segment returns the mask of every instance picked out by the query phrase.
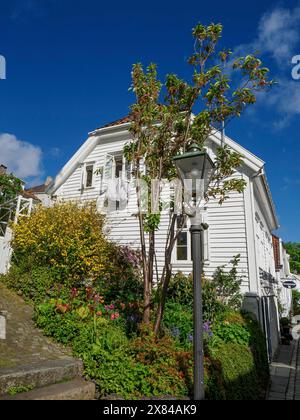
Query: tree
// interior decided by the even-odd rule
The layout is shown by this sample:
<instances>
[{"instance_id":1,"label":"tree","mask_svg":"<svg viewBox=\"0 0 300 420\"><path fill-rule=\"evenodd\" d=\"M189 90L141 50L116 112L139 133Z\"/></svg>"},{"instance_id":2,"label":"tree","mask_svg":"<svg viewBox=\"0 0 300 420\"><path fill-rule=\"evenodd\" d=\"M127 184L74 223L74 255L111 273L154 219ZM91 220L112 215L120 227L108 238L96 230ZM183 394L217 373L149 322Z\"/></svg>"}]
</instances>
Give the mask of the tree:
<instances>
[{"instance_id":1,"label":"tree","mask_svg":"<svg viewBox=\"0 0 300 420\"><path fill-rule=\"evenodd\" d=\"M292 293L292 301L293 307L292 305L293 314L294 316L299 315L300 315L300 292L296 290L293 290Z\"/></svg>"},{"instance_id":2,"label":"tree","mask_svg":"<svg viewBox=\"0 0 300 420\"><path fill-rule=\"evenodd\" d=\"M22 181L18 178L16 177L12 174L4 174L0 175L0 205L7 201L8 201L14 198L23 190L22 185Z\"/></svg>"},{"instance_id":3,"label":"tree","mask_svg":"<svg viewBox=\"0 0 300 420\"><path fill-rule=\"evenodd\" d=\"M300 274L300 243L290 242L288 242L284 244L284 246L288 254L290 255L290 268L293 273L295 273Z\"/></svg>"},{"instance_id":4,"label":"tree","mask_svg":"<svg viewBox=\"0 0 300 420\"><path fill-rule=\"evenodd\" d=\"M222 34L222 24L203 25L199 23L192 31L194 42L194 52L188 61L193 70L191 82L184 81L174 74L167 75L164 84L158 80L156 66L151 64L144 70L142 64L134 64L132 74L132 89L137 100L131 107L132 122L130 129L132 141L124 147L124 155L132 164L136 185L137 200L144 283L144 312L143 321L149 324L153 282L153 267L155 256L155 236L160 224L160 213L154 215L150 210L151 192L149 196L149 212L143 215L141 185L144 180L150 188L152 178L159 182L165 179L170 181L177 177L172 158L177 154L185 150L191 143L195 143L202 148L210 135L217 130L214 126L226 125L235 117L239 117L248 105L256 103L255 93L270 87L274 82L268 79L268 69L262 66L262 62L253 54L235 59L228 65L231 50L215 51ZM226 199L230 191L242 192L245 187L245 180L230 178L243 161L241 155L224 146L218 148L215 164L216 170L205 198L206 203L210 197L218 198L220 203ZM165 252L165 265L158 285L159 297L154 332L158 332L163 314L171 272L171 255L180 230L176 228L176 214L171 210ZM229 65L233 73L240 76L239 84L234 88L230 86L230 80L226 70ZM141 162L147 167L146 175L141 172Z\"/></svg>"}]
</instances>

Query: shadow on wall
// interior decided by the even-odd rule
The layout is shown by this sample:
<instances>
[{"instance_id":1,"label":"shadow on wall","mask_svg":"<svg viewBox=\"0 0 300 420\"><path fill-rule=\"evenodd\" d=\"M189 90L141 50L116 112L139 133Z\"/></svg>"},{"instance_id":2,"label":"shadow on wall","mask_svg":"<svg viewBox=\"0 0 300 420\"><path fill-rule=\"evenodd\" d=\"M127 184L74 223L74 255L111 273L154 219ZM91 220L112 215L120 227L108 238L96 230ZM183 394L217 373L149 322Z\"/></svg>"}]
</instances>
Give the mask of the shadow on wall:
<instances>
[{"instance_id":1,"label":"shadow on wall","mask_svg":"<svg viewBox=\"0 0 300 420\"><path fill-rule=\"evenodd\" d=\"M269 362L272 360L277 351L280 339L279 320L278 316L278 311L274 296L266 296L260 297L254 293L247 293L244 298L243 302L242 307L243 312L247 313L260 324L265 336L266 343Z\"/></svg>"}]
</instances>

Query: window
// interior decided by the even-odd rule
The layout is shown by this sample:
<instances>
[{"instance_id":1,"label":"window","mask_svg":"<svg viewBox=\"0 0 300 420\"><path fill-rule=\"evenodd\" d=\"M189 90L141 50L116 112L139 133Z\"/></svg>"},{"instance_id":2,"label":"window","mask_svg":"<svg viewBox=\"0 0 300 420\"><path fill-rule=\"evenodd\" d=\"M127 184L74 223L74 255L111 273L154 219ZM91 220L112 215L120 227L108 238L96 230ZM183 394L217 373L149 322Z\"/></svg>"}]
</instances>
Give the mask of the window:
<instances>
[{"instance_id":1,"label":"window","mask_svg":"<svg viewBox=\"0 0 300 420\"><path fill-rule=\"evenodd\" d=\"M123 166L123 157L121 156L116 156L115 159L115 178L122 178Z\"/></svg>"},{"instance_id":2,"label":"window","mask_svg":"<svg viewBox=\"0 0 300 420\"><path fill-rule=\"evenodd\" d=\"M176 259L179 261L185 261L189 260L188 238L189 233L187 229L187 224L183 216L178 216L177 219L177 229L182 229L182 230L179 234L177 240L176 255Z\"/></svg>"},{"instance_id":3,"label":"window","mask_svg":"<svg viewBox=\"0 0 300 420\"><path fill-rule=\"evenodd\" d=\"M85 188L89 188L93 186L93 182L94 166L93 164L87 164L85 168Z\"/></svg>"},{"instance_id":4,"label":"window","mask_svg":"<svg viewBox=\"0 0 300 420\"><path fill-rule=\"evenodd\" d=\"M114 152L106 154L101 185L101 192L104 196L103 206L112 211L126 210L130 192L130 183L132 170L131 165L125 158L121 152Z\"/></svg>"},{"instance_id":5,"label":"window","mask_svg":"<svg viewBox=\"0 0 300 420\"><path fill-rule=\"evenodd\" d=\"M176 246L174 252L173 262L177 263L184 262L191 263L192 259L192 245L189 222L189 218L185 218L185 217L181 215L177 217L177 229L182 229L178 236ZM203 238L202 236L203 244L203 257L204 261L209 262L209 234L208 229L203 232ZM207 218L206 213L203 213L204 219L205 224Z\"/></svg>"},{"instance_id":6,"label":"window","mask_svg":"<svg viewBox=\"0 0 300 420\"><path fill-rule=\"evenodd\" d=\"M131 164L127 162L123 155L119 154L120 153L117 153L113 154L107 154L106 156L104 170L104 179L106 182L111 179L117 178L119 179L120 178L124 180L130 181L131 177Z\"/></svg>"}]
</instances>

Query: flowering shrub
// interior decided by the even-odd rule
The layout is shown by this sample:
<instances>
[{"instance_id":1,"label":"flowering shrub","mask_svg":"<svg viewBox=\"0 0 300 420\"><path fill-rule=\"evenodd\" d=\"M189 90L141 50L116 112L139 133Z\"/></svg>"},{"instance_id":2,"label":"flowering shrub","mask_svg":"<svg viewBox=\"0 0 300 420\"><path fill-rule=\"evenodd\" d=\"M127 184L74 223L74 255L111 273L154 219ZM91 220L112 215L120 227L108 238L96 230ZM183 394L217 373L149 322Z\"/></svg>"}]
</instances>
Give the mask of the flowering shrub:
<instances>
[{"instance_id":1,"label":"flowering shrub","mask_svg":"<svg viewBox=\"0 0 300 420\"><path fill-rule=\"evenodd\" d=\"M100 396L116 393L125 398L138 398L146 396L172 395L179 396L187 395L189 391L184 372L180 368L183 356L176 347L174 341L169 337L165 337L156 341L155 337L149 332L143 331L141 337L129 340L127 336L122 310L117 317L110 316L117 313L115 304L104 304L88 291L85 292L89 303L80 301L79 297L84 295L84 291L72 291L74 298L71 303L53 299L36 307L35 318L37 324L45 333L66 345L72 345L74 354L83 360L86 376L93 380L97 383ZM98 316L100 306L103 312Z\"/></svg>"},{"instance_id":2,"label":"flowering shrub","mask_svg":"<svg viewBox=\"0 0 300 420\"><path fill-rule=\"evenodd\" d=\"M141 280L141 261L139 252L132 249L127 246L120 246L114 245L113 251L111 257L114 262L113 269L110 269L107 276L98 278L97 283L102 293L108 301L116 300L123 301L128 303L133 301L142 300L143 294L143 284ZM105 278L109 276L109 281Z\"/></svg>"},{"instance_id":3,"label":"flowering shrub","mask_svg":"<svg viewBox=\"0 0 300 420\"><path fill-rule=\"evenodd\" d=\"M74 203L57 203L52 208L38 207L29 218L20 218L19 223L13 226L13 239L12 244L16 263L27 261L28 268L43 266L50 268L60 282L66 284L74 284L87 278L94 280L112 268L112 262L110 258L111 246L102 233L104 219L96 210L95 206L91 204L81 207Z\"/></svg>"},{"instance_id":4,"label":"flowering shrub","mask_svg":"<svg viewBox=\"0 0 300 420\"><path fill-rule=\"evenodd\" d=\"M12 267L9 273L2 278L9 286L20 292L27 298L40 302L44 300L46 296L66 298L70 287L80 287L84 284L94 286L108 302L114 300L129 302L133 301L142 296L142 284L140 280L139 254L128 247L121 247L107 240L102 232L104 221L103 217L96 210L94 204L88 204L82 207L74 203L59 203L50 208L38 207L29 218L21 218L18 224L13 226L14 232L13 244L14 255Z\"/></svg>"}]
</instances>

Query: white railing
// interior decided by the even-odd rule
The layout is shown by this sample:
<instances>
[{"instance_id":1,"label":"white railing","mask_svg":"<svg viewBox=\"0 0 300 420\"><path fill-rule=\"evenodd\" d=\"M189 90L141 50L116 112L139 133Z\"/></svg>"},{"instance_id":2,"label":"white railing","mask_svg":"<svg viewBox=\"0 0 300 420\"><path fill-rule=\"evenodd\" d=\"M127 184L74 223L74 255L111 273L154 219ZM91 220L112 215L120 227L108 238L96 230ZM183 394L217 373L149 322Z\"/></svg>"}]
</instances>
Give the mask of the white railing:
<instances>
[{"instance_id":1,"label":"white railing","mask_svg":"<svg viewBox=\"0 0 300 420\"><path fill-rule=\"evenodd\" d=\"M31 214L33 207L33 199L27 199L20 195L19 196L0 205L0 274L6 274L10 266L11 257L12 253L12 249L10 244L12 237L12 231L10 227L10 223L18 223L20 217L27 217Z\"/></svg>"}]
</instances>

